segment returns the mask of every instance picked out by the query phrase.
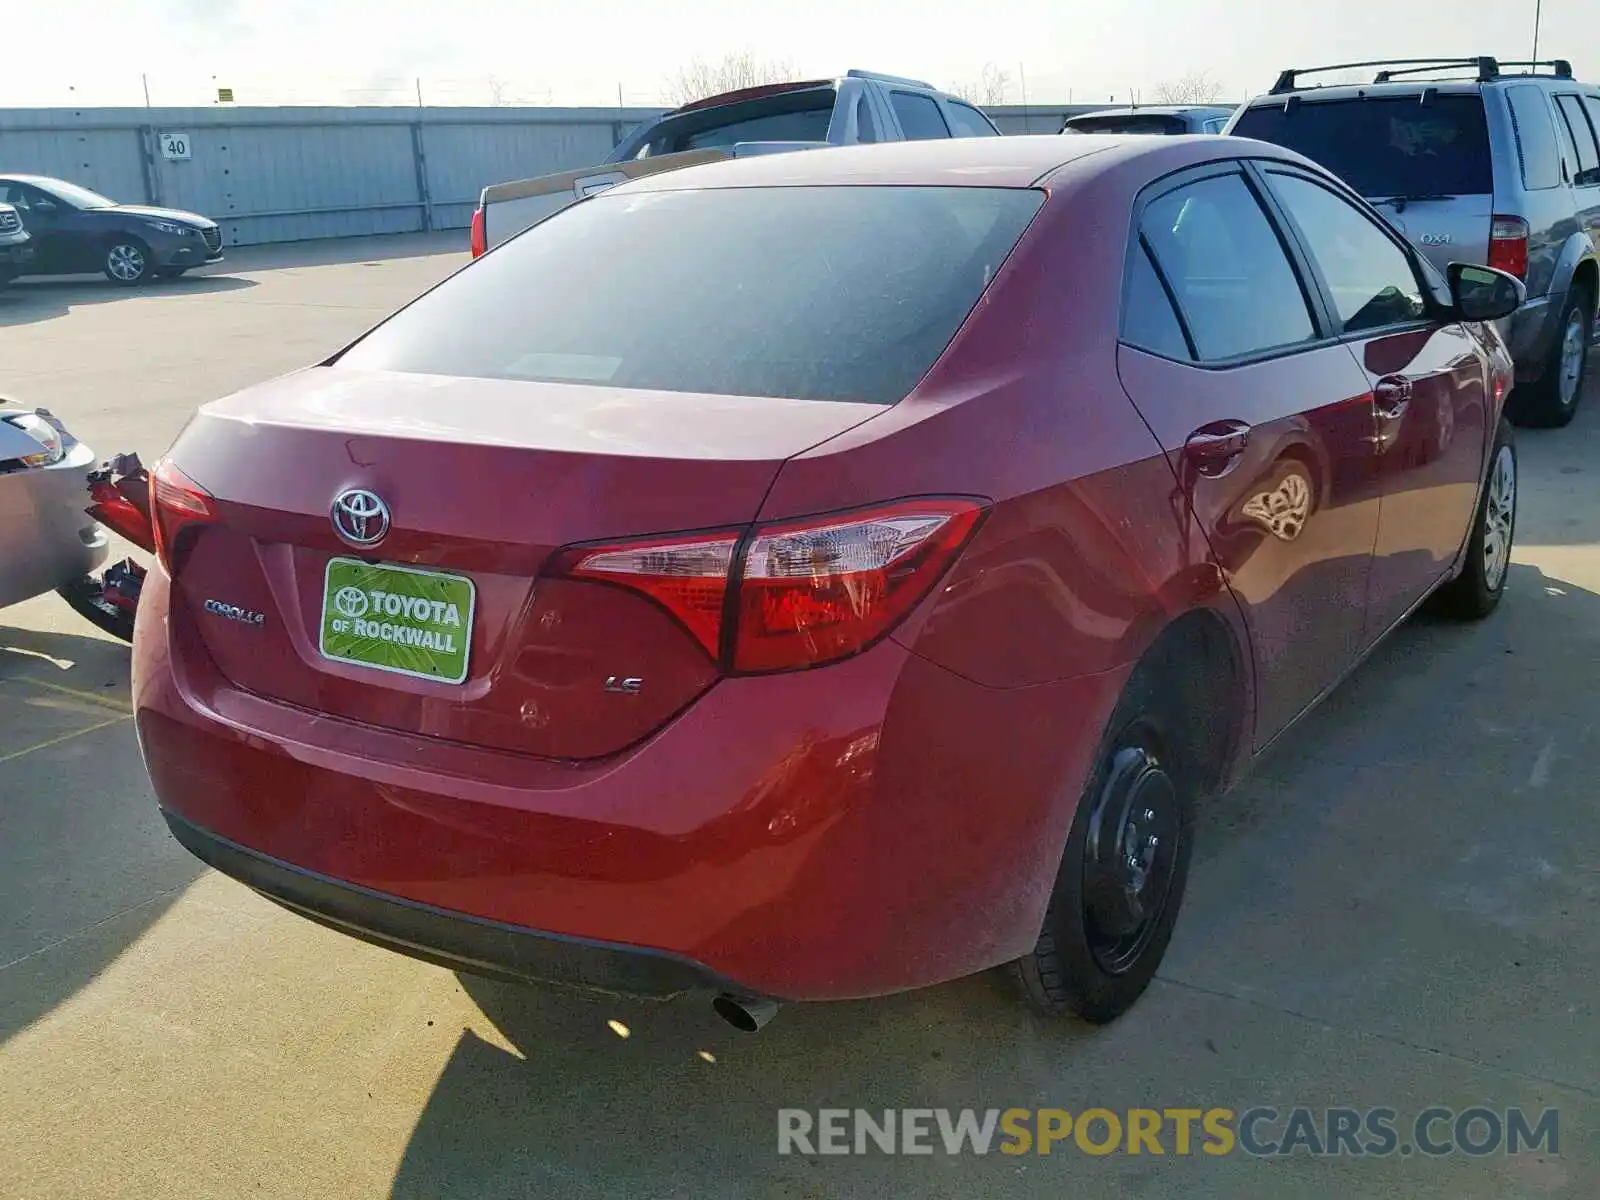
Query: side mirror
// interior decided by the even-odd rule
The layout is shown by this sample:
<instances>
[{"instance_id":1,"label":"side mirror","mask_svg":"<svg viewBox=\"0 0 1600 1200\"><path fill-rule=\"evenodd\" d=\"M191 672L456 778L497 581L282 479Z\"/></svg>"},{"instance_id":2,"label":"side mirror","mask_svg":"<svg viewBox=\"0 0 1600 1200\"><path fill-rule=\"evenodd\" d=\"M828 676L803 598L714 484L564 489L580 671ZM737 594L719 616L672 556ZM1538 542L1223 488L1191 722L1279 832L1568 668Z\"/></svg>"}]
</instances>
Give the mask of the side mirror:
<instances>
[{"instance_id":1,"label":"side mirror","mask_svg":"<svg viewBox=\"0 0 1600 1200\"><path fill-rule=\"evenodd\" d=\"M1506 272L1490 267L1452 262L1446 269L1455 313L1460 319L1477 322L1498 320L1515 312L1526 299L1526 286L1521 280Z\"/></svg>"}]
</instances>

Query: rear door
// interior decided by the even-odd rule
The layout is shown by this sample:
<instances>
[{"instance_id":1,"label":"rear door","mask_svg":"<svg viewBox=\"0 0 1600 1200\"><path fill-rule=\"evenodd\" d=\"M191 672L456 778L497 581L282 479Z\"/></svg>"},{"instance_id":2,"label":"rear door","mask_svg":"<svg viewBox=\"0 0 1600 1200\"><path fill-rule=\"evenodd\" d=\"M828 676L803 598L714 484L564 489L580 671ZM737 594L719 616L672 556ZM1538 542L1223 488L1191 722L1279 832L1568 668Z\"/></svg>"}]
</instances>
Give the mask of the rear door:
<instances>
[{"instance_id":1,"label":"rear door","mask_svg":"<svg viewBox=\"0 0 1600 1200\"><path fill-rule=\"evenodd\" d=\"M1130 259L1119 372L1124 386L1168 454L1178 478L1177 502L1189 505L1246 616L1257 670L1257 744L1267 742L1342 674L1359 653L1378 508L1373 463L1371 402L1365 377L1345 347L1326 336L1320 304L1305 284L1296 250L1260 202L1259 185L1236 164L1223 164L1164 181L1142 197L1137 219L1139 236Z\"/></svg>"},{"instance_id":2,"label":"rear door","mask_svg":"<svg viewBox=\"0 0 1600 1200\"><path fill-rule=\"evenodd\" d=\"M1288 147L1327 168L1383 212L1383 216L1442 271L1452 261L1486 263L1494 197L1492 155L1483 98L1478 91L1448 92L1433 87L1417 92L1323 100L1302 96L1254 106L1241 114L1231 133Z\"/></svg>"},{"instance_id":3,"label":"rear door","mask_svg":"<svg viewBox=\"0 0 1600 1200\"><path fill-rule=\"evenodd\" d=\"M1440 323L1430 317L1425 284L1402 244L1376 218L1313 177L1289 167L1271 166L1262 171L1268 186L1298 236L1331 307L1336 332L1360 365L1374 398L1376 466L1383 490L1369 596L1367 639L1376 638L1407 614L1450 569L1461 549L1475 511L1492 414L1486 359L1476 338L1459 323Z\"/></svg>"}]
</instances>

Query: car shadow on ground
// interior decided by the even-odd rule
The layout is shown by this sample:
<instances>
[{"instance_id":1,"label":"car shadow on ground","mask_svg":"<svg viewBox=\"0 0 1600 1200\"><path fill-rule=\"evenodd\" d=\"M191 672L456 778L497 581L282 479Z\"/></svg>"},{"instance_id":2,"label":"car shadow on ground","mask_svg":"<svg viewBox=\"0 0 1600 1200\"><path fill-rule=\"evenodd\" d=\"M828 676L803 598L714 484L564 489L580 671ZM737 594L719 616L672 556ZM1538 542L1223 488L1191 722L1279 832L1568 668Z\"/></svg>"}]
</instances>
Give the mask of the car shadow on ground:
<instances>
[{"instance_id":1,"label":"car shadow on ground","mask_svg":"<svg viewBox=\"0 0 1600 1200\"><path fill-rule=\"evenodd\" d=\"M204 870L169 837L151 795L129 716L127 645L101 638L0 626L0 915L0 1044L73 998L156 922Z\"/></svg>"},{"instance_id":2,"label":"car shadow on ground","mask_svg":"<svg viewBox=\"0 0 1600 1200\"><path fill-rule=\"evenodd\" d=\"M365 237L317 239L303 241L229 247L222 262L198 269L200 277L236 272L351 264L381 266L385 261L458 253L465 262L468 255L468 235L465 229L427 233L373 235Z\"/></svg>"},{"instance_id":3,"label":"car shadow on ground","mask_svg":"<svg viewBox=\"0 0 1600 1200\"><path fill-rule=\"evenodd\" d=\"M34 277L21 279L0 290L0 327L15 326L52 320L84 306L147 297L178 295L200 295L233 291L257 286L255 281L226 275L203 275L189 274L177 279L160 279L139 287L124 287L95 276Z\"/></svg>"},{"instance_id":4,"label":"car shadow on ground","mask_svg":"<svg viewBox=\"0 0 1600 1200\"><path fill-rule=\"evenodd\" d=\"M813 1195L802 1161L774 1153L777 1109L932 1107L1038 1102L1036 1097L1117 1079L1123 1044L1155 1038L1173 1049L1172 1075L1145 1083L1199 1095L1221 1080L1207 1055L1188 1054L1204 1031L1188 1027L1188 962L1239 936L1255 909L1287 904L1286 920L1310 927L1318 922L1258 860L1292 859L1298 846L1338 853L1320 834L1330 813L1361 790L1328 769L1328 761L1412 754L1425 763L1428 743L1502 692L1526 717L1584 710L1578 673L1544 679L1545 666L1600 639L1600 596L1516 563L1506 602L1492 620L1464 625L1423 614L1401 629L1317 712L1288 734L1240 787L1211 801L1202 816L1189 901L1162 979L1131 1014L1106 1029L1033 1019L998 971L887 999L786 1006L758 1036L740 1033L713 1016L706 996L649 1003L497 982L460 973L460 984L505 1040L502 1047L464 1028L412 1133L392 1186L395 1197L496 1196L654 1194ZM1419 837L1439 822L1482 819L1482 805L1442 813L1421 802L1396 819L1395 838ZM1314 977L1326 945L1312 939L1300 949ZM1486 766L1485 788L1498 788L1491 761L1466 756L1466 768ZM1434 713L1418 717L1416 686ZM1445 1004L1438 996L1412 995L1410 1003ZM1450 933L1471 933L1465 918ZM1472 994L1447 1002L1470 1006Z\"/></svg>"}]
</instances>

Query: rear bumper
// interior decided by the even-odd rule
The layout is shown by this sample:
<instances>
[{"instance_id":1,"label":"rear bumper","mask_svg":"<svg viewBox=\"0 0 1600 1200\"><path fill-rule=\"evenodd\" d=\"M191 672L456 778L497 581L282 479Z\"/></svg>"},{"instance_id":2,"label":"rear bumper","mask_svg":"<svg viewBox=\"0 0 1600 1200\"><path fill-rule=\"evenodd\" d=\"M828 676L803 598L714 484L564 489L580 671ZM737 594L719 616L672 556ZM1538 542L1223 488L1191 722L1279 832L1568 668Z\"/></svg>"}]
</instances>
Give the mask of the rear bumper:
<instances>
[{"instance_id":1,"label":"rear bumper","mask_svg":"<svg viewBox=\"0 0 1600 1200\"><path fill-rule=\"evenodd\" d=\"M292 866L208 832L167 809L161 812L175 838L198 859L298 914L359 939L445 967L522 982L543 981L626 995L665 997L693 990L750 992L688 960L642 949L556 935L464 915L362 888Z\"/></svg>"},{"instance_id":2,"label":"rear bumper","mask_svg":"<svg viewBox=\"0 0 1600 1200\"><path fill-rule=\"evenodd\" d=\"M490 751L338 720L240 691L220 676L187 618L188 604L168 613L169 578L156 567L145 582L134 640L134 699L141 747L160 803L185 844L212 864L307 914L418 956L506 974L637 991L640 964L618 957L644 954L645 992L719 986L788 1001L878 995L953 979L1017 957L1033 946L1093 745L1120 688L1121 672L1015 690L990 690L949 673L888 640L856 658L816 672L723 681L646 742L608 760L561 762ZM595 967L568 961L595 950Z\"/></svg>"}]
</instances>

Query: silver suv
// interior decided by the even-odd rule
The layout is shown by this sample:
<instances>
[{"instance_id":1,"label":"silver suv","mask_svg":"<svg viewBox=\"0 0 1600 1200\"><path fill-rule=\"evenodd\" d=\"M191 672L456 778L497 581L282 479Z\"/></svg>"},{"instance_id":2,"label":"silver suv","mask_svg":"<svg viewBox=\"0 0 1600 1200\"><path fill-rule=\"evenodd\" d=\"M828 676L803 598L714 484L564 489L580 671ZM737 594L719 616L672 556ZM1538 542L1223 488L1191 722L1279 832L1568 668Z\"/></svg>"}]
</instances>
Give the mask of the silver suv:
<instances>
[{"instance_id":1,"label":"silver suv","mask_svg":"<svg viewBox=\"0 0 1600 1200\"><path fill-rule=\"evenodd\" d=\"M1383 211L1398 230L1442 271L1450 262L1482 263L1512 272L1527 283L1528 302L1502 326L1516 361L1517 384L1509 412L1522 425L1563 426L1571 420L1581 395L1600 285L1600 88L1577 82L1567 61L1511 62L1482 57L1356 63L1282 72L1272 90L1239 108L1224 132L1290 147L1328 167ZM1305 75L1379 69L1371 84L1306 85Z\"/></svg>"}]
</instances>

